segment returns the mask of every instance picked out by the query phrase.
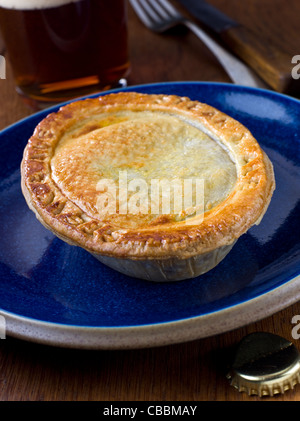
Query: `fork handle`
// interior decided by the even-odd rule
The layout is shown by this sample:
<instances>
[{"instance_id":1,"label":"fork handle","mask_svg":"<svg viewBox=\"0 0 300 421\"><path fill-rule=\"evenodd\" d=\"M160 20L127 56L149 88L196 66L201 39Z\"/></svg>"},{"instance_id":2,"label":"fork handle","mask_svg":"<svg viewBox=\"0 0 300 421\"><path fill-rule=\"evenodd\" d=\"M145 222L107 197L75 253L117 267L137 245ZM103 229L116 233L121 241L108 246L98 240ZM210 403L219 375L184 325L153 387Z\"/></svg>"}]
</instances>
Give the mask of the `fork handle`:
<instances>
[{"instance_id":1,"label":"fork handle","mask_svg":"<svg viewBox=\"0 0 300 421\"><path fill-rule=\"evenodd\" d=\"M252 68L274 89L279 92L294 92L296 87L295 81L292 77L292 66L291 61L292 57L281 51L270 43L263 42L257 35L247 28L240 25L238 25L223 31L221 34L223 40L231 49L235 53Z\"/></svg>"}]
</instances>

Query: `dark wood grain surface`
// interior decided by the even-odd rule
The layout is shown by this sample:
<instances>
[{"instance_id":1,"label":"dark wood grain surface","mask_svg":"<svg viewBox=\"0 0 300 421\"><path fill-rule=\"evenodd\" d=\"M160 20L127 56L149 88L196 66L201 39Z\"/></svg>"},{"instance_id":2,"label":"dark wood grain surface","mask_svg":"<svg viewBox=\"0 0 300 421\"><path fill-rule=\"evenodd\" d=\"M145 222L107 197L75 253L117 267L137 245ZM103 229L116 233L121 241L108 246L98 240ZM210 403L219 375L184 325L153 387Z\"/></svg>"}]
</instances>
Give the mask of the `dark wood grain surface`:
<instances>
[{"instance_id":1,"label":"dark wood grain surface","mask_svg":"<svg viewBox=\"0 0 300 421\"><path fill-rule=\"evenodd\" d=\"M278 334L293 342L300 351L300 340L294 340L291 335L293 325L291 321L293 316L300 314L300 302L265 319L236 330L212 337L181 344L140 350L96 351L88 351L57 348L24 341L9 337L0 341L0 401L104 401L257 401L261 398L240 393L230 386L225 376L232 348L240 339L250 332L263 331ZM198 39L188 31L180 30L163 35L150 33L138 20L129 7L129 35L131 59L131 73L128 79L129 84L133 85L145 83L167 81L230 81L214 57ZM258 34L265 45L271 40L291 58L300 53L300 30L299 26L300 4L299 0L253 0L249 1L231 0L211 0L211 3ZM0 81L0 129L32 113L22 102L15 92L9 61L7 67L7 79ZM294 390L271 398L264 398L263 401L300 401L300 384Z\"/></svg>"}]
</instances>

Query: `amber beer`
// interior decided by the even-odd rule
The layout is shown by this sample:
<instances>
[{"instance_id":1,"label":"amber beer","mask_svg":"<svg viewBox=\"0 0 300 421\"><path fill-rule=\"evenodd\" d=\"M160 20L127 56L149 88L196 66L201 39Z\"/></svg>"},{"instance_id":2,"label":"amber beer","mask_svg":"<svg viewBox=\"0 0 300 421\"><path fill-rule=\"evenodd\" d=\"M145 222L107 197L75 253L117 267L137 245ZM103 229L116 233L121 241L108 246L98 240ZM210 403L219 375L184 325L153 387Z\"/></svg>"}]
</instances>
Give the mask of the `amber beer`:
<instances>
[{"instance_id":1,"label":"amber beer","mask_svg":"<svg viewBox=\"0 0 300 421\"><path fill-rule=\"evenodd\" d=\"M126 0L0 0L0 27L15 77L17 89L20 94L32 102L42 104L66 100L93 92L113 88L124 82L129 68L127 38L127 21Z\"/></svg>"}]
</instances>

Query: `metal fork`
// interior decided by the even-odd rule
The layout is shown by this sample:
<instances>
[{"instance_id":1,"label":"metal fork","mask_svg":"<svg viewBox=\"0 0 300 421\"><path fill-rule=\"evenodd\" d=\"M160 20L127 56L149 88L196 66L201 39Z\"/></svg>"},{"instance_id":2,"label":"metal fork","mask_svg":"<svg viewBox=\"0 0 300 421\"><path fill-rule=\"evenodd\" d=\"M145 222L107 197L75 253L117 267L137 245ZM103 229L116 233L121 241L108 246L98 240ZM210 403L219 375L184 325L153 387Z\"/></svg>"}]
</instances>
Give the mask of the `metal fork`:
<instances>
[{"instance_id":1,"label":"metal fork","mask_svg":"<svg viewBox=\"0 0 300 421\"><path fill-rule=\"evenodd\" d=\"M240 85L263 88L267 88L266 84L250 69L242 62L226 50L216 42L193 22L185 17L170 3L166 0L129 0L137 15L147 28L157 33L161 33L178 25L184 25L188 28L205 44L218 60L233 82Z\"/></svg>"}]
</instances>

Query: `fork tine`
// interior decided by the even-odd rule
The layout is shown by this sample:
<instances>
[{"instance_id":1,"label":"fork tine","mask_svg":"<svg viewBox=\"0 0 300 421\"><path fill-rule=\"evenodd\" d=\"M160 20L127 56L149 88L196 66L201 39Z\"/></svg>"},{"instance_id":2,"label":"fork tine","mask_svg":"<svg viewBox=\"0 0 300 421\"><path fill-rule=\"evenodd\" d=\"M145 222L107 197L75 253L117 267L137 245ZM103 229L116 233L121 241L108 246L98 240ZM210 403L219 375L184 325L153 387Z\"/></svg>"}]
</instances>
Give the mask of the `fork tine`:
<instances>
[{"instance_id":1,"label":"fork tine","mask_svg":"<svg viewBox=\"0 0 300 421\"><path fill-rule=\"evenodd\" d=\"M177 24L179 24L182 19L182 17L178 11L166 0L129 0L136 13L142 22L151 30L161 32Z\"/></svg>"},{"instance_id":2,"label":"fork tine","mask_svg":"<svg viewBox=\"0 0 300 421\"><path fill-rule=\"evenodd\" d=\"M130 0L130 2L135 11L143 23L147 26L150 27L152 22L148 15L145 11L141 5L138 0Z\"/></svg>"},{"instance_id":3,"label":"fork tine","mask_svg":"<svg viewBox=\"0 0 300 421\"><path fill-rule=\"evenodd\" d=\"M147 15L152 17L151 18L155 21L160 17L157 13L158 11L155 6L156 6L156 1L154 0L151 1L151 6L147 0L140 0L140 2L143 6L144 10L149 14Z\"/></svg>"},{"instance_id":4,"label":"fork tine","mask_svg":"<svg viewBox=\"0 0 300 421\"><path fill-rule=\"evenodd\" d=\"M167 19L171 17L170 16L168 12L164 6L164 5L161 4L160 0L152 0L151 3L152 8L156 10L156 11L163 19Z\"/></svg>"},{"instance_id":5,"label":"fork tine","mask_svg":"<svg viewBox=\"0 0 300 421\"><path fill-rule=\"evenodd\" d=\"M167 0L157 0L164 9L168 12L170 18L170 13L173 17L177 17L177 18L181 17L181 16L178 10Z\"/></svg>"}]
</instances>

